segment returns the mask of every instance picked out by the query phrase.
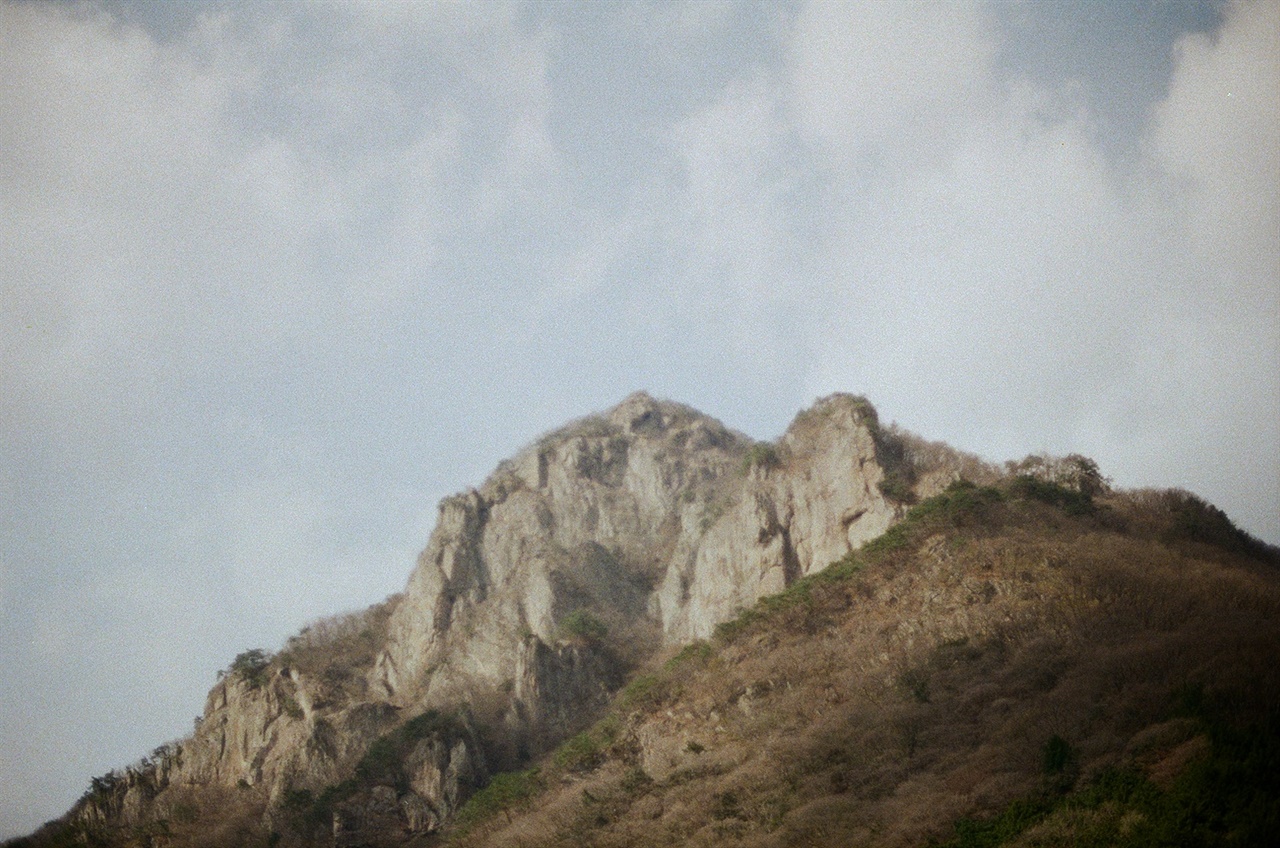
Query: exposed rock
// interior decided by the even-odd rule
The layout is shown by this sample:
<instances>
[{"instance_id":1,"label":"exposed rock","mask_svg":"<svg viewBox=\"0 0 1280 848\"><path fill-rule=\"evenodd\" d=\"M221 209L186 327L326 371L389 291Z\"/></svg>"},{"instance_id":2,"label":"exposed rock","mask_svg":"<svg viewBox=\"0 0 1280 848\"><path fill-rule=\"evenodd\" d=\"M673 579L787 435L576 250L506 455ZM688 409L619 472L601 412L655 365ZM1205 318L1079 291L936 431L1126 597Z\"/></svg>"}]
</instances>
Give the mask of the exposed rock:
<instances>
[{"instance_id":1,"label":"exposed rock","mask_svg":"<svg viewBox=\"0 0 1280 848\"><path fill-rule=\"evenodd\" d=\"M617 663L597 646L572 644L551 647L533 635L520 642L518 649L513 711L509 725L527 729L526 753L535 755L576 730L606 705L612 693L623 681Z\"/></svg>"},{"instance_id":2,"label":"exposed rock","mask_svg":"<svg viewBox=\"0 0 1280 848\"><path fill-rule=\"evenodd\" d=\"M502 467L479 489L443 501L436 529L393 619L390 639L375 668L374 685L395 703L441 705L467 698L467 693L513 686L524 632L553 644L558 620L580 605L627 628L629 647L647 649L709 635L716 624L795 579L822 568L885 530L899 512L876 488L884 473L877 460L875 411L862 398L834 395L798 417L781 441L777 467L745 467L749 440L686 408L636 394L604 416L587 419L539 441Z\"/></svg>"},{"instance_id":3,"label":"exposed rock","mask_svg":"<svg viewBox=\"0 0 1280 848\"><path fill-rule=\"evenodd\" d=\"M392 702L404 706L439 706L471 700L476 692L535 690L536 683L521 679L535 667L546 671L546 664L529 664L523 647L530 634L546 647L557 643L559 621L578 608L589 609L612 630L621 660L636 660L665 641L653 589L669 572L673 558L689 560L704 529L698 523L709 507L742 482L737 475L750 440L689 409L637 393L607 415L586 419L544 438L501 467L481 488L443 501L438 524L392 620L388 644L376 663L372 684Z\"/></svg>"},{"instance_id":4,"label":"exposed rock","mask_svg":"<svg viewBox=\"0 0 1280 848\"><path fill-rule=\"evenodd\" d=\"M465 727L455 732L436 732L416 741L404 755L396 769L394 784L380 783L355 794L338 805L333 814L332 831L334 846L392 845L409 836L433 832L450 819L467 799L489 776L470 728Z\"/></svg>"},{"instance_id":5,"label":"exposed rock","mask_svg":"<svg viewBox=\"0 0 1280 848\"><path fill-rule=\"evenodd\" d=\"M862 398L834 394L799 415L776 445L762 445L687 407L635 393L607 413L582 419L542 438L496 469L483 486L442 500L436 527L385 627L386 635L355 689L332 686L275 661L259 677L230 673L211 690L201 725L183 745L184 755L85 806L84 815L114 822L143 820L169 785L241 787L261 798L269 817L288 799L314 798L350 777L376 742L428 709L474 716L478 730L429 736L402 751L395 786L369 778L332 809L334 845L374 844L438 828L489 775L548 749L592 719L631 668L665 646L709 636L717 624L884 532L903 510L881 492L883 439L873 408ZM589 617L598 632L586 635L563 631L573 614ZM920 475L920 485L941 485L942 475Z\"/></svg>"}]
</instances>

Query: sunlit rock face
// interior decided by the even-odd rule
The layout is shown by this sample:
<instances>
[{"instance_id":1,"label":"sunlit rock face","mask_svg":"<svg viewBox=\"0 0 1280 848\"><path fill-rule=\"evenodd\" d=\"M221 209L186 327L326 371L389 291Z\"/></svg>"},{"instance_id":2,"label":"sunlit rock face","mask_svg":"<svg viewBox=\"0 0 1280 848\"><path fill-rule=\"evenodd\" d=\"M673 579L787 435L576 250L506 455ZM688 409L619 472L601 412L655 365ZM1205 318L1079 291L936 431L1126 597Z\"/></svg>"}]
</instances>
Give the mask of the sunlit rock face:
<instances>
[{"instance_id":1,"label":"sunlit rock face","mask_svg":"<svg viewBox=\"0 0 1280 848\"><path fill-rule=\"evenodd\" d=\"M875 411L862 399L837 394L799 415L779 443L762 452L751 440L684 406L655 400L641 392L602 416L585 419L547 436L502 465L481 488L444 500L436 529L413 574L373 673L374 688L395 704L421 706L510 697L500 708L535 713L539 710L513 693L542 690L527 676L528 639L550 647L566 638L559 625L574 610L587 609L617 637L595 647L634 662L658 647L710 635L716 624L801 576L820 570L888 527L898 512L876 487L885 474L877 460Z\"/></svg>"},{"instance_id":2,"label":"sunlit rock face","mask_svg":"<svg viewBox=\"0 0 1280 848\"><path fill-rule=\"evenodd\" d=\"M890 526L903 508L882 495L882 437L873 407L859 397L832 395L800 414L777 443L760 444L689 408L637 393L604 414L585 418L547 435L499 466L480 487L442 500L436 527L368 655L333 680L314 654L305 674L282 653L254 675L230 673L212 689L197 731L148 768L130 773L78 809L84 821L131 823L172 816L193 792L220 790L261 805L269 825L285 827L306 803L358 775L361 781L331 809L333 845L352 845L438 829L493 772L520 766L584 727L608 702L630 669L665 647L711 636L715 627L755 601L829 565ZM396 757L384 774L370 755L395 749ZM444 724L414 725L428 714L450 717Z\"/></svg>"},{"instance_id":3,"label":"sunlit rock face","mask_svg":"<svg viewBox=\"0 0 1280 848\"><path fill-rule=\"evenodd\" d=\"M707 513L741 486L741 461L751 441L688 408L636 394L605 415L582 420L544 438L498 468L480 488L443 501L438 525L420 559L391 623L389 640L374 669L374 687L394 703L442 705L482 692L535 691L537 687L516 678L532 666L519 660L529 638L551 647L568 635L559 631L561 621L576 610L589 610L616 638L603 640L626 660L636 660L665 641L655 592L676 560L692 561Z\"/></svg>"},{"instance_id":4,"label":"sunlit rock face","mask_svg":"<svg viewBox=\"0 0 1280 848\"><path fill-rule=\"evenodd\" d=\"M735 489L724 512L709 527L689 540L693 556L670 564L657 595L666 642L679 643L711 635L715 626L763 596L780 591L796 579L820 570L884 531L899 513L876 487L885 474L877 459L874 410L862 400L841 394L826 398L796 418L774 452L765 454L752 464Z\"/></svg>"}]
</instances>

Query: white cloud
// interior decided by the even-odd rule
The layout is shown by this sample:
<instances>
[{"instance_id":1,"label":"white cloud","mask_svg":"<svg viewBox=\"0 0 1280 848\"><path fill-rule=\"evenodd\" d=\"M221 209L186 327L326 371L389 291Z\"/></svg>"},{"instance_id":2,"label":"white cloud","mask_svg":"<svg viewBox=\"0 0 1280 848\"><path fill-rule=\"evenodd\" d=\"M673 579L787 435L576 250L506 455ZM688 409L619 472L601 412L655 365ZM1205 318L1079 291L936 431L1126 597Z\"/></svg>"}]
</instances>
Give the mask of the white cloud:
<instances>
[{"instance_id":1,"label":"white cloud","mask_svg":"<svg viewBox=\"0 0 1280 848\"><path fill-rule=\"evenodd\" d=\"M994 47L983 26L978 3L955 3L923 13L918 4L885 0L857 3L822 0L806 4L795 27L791 59L791 79L799 125L816 139L840 166L865 165L864 157L877 161L921 154L947 136L952 123L984 103Z\"/></svg>"},{"instance_id":2,"label":"white cloud","mask_svg":"<svg viewBox=\"0 0 1280 848\"><path fill-rule=\"evenodd\" d=\"M748 288L740 294L714 286L716 308L736 307L767 293L766 284L776 282L778 267L777 253L782 234L775 229L786 213L781 201L787 185L778 165L778 147L783 141L775 92L763 79L747 85L729 87L722 99L680 123L674 134L679 161L680 202L664 212L672 219L681 221L681 237L692 244L694 253L687 277L706 285L722 279L729 285ZM724 304L721 299L727 295L732 303Z\"/></svg>"},{"instance_id":3,"label":"white cloud","mask_svg":"<svg viewBox=\"0 0 1280 848\"><path fill-rule=\"evenodd\" d=\"M1240 299L1237 309L1246 315L1277 306L1275 281L1280 278L1280 3L1257 1L1232 5L1222 30L1213 36L1188 36L1178 45L1176 70L1167 97L1156 111L1149 143L1154 160L1179 181L1175 190L1185 206L1186 231L1180 235L1193 241L1196 258L1206 262Z\"/></svg>"},{"instance_id":4,"label":"white cloud","mask_svg":"<svg viewBox=\"0 0 1280 848\"><path fill-rule=\"evenodd\" d=\"M1272 6L1236 6L1216 40L1191 39L1181 50L1177 74L1151 132L1152 158L1132 173L1115 166L1094 145L1089 118L1068 93L1040 90L1026 82L1000 86L979 61L959 72L971 101L988 105L959 115L951 104L909 99L903 107L925 126L933 115L949 130L931 155L879 171L871 181L849 173L832 191L845 202L834 214L824 266L833 313L821 321L810 388L814 394L850 387L863 391L916 429L1001 458L1042 449L1093 453L1127 484L1183 485L1200 491L1254 530L1274 539L1280 528L1270 510L1280 499L1280 466L1269 446L1280 443L1277 365L1277 297L1280 278L1276 126L1275 19ZM878 41L878 51L916 56L912 33L901 29L898 41ZM848 61L826 42L818 47L825 67L843 67ZM837 156L848 155L848 139L829 142ZM876 131L852 121L848 138ZM1221 93L1240 90L1243 109ZM885 126L893 125L893 106L884 104Z\"/></svg>"}]
</instances>

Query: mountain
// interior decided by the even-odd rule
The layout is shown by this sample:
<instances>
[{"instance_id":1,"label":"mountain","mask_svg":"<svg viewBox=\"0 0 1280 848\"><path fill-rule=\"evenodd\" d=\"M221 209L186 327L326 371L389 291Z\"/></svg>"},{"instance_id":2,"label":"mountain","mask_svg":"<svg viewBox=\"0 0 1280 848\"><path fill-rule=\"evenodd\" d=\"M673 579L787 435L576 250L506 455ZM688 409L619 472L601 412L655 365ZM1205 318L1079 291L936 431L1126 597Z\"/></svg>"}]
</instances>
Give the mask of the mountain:
<instances>
[{"instance_id":1,"label":"mountain","mask_svg":"<svg viewBox=\"0 0 1280 848\"><path fill-rule=\"evenodd\" d=\"M777 443L758 443L687 407L639 394L547 435L502 465L479 488L448 498L403 593L360 613L315 622L274 654L252 649L235 658L212 691L193 736L161 747L134 767L98 778L69 814L14 845L772 845L1073 844L1080 837L1158 845L1168 835L1239 841L1279 821L1275 778L1256 766L1277 752L1276 694L1280 692L1280 582L1277 552L1240 532L1216 509L1184 492L1113 492L1090 459L1033 457L1001 467L880 423L870 402L847 394L827 397L799 415ZM1178 817L1179 802L1200 798L1199 817Z\"/></svg>"}]
</instances>

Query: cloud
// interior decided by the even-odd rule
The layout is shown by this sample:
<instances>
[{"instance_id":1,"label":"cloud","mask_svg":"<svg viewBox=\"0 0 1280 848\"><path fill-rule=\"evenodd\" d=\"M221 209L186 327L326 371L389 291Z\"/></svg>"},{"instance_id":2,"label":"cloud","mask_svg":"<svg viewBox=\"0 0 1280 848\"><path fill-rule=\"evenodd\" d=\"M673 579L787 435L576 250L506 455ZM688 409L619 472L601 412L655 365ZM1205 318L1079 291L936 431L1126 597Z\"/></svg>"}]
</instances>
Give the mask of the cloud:
<instances>
[{"instance_id":1,"label":"cloud","mask_svg":"<svg viewBox=\"0 0 1280 848\"><path fill-rule=\"evenodd\" d=\"M837 306L826 320L810 385L815 393L856 385L918 429L1001 458L1041 449L1093 453L1126 484L1157 483L1196 487L1256 531L1274 538L1280 529L1268 506L1280 502L1280 467L1268 446L1279 442L1276 370L1277 246L1274 88L1275 63L1274 4L1231 7L1227 24L1213 41L1197 37L1183 43L1171 87L1148 133L1150 157L1129 171L1097 149L1079 103L1024 80L1004 85L985 72L983 59L957 71L978 108L964 114L924 96L906 105L924 125L934 109L950 134L932 156L879 172L874 182L848 177L833 192L850 201L835 212L825 256L826 301ZM876 48L912 56L918 45L884 40ZM827 67L843 66L825 42L817 47ZM831 155L846 156L853 141L832 142ZM1244 108L1224 95L1238 89Z\"/></svg>"},{"instance_id":2,"label":"cloud","mask_svg":"<svg viewBox=\"0 0 1280 848\"><path fill-rule=\"evenodd\" d=\"M463 341L484 336L493 317L460 265L555 163L537 139L547 109L538 41L510 18L458 15L385 34L346 26L367 8L305 7L206 10L160 40L140 24L90 5L0 3L0 11L0 341L0 521L5 537L0 595L6 613L0 697L9 716L0 745L9 751L32 722L57 725L61 735L26 739L20 764L5 760L0 784L43 792L45 818L72 801L88 779L183 729L216 668L248 643L270 648L309 617L378 600L404 582L440 496L493 465L491 445L463 446L465 425L443 410L464 403L473 379L454 365L474 358ZM0 814L6 828L20 825L6 794ZM89 744L66 727L106 728Z\"/></svg>"},{"instance_id":3,"label":"cloud","mask_svg":"<svg viewBox=\"0 0 1280 848\"><path fill-rule=\"evenodd\" d=\"M987 77L994 53L993 41L983 26L977 3L955 3L934 14L922 15L917 5L903 1L848 3L822 0L806 4L794 27L790 67L795 111L800 127L829 153L836 166L842 168L882 158L921 154L927 146L946 136L951 123L985 100Z\"/></svg>"},{"instance_id":4,"label":"cloud","mask_svg":"<svg viewBox=\"0 0 1280 848\"><path fill-rule=\"evenodd\" d=\"M161 46L140 28L89 7L4 4L3 121L0 126L5 275L5 351L18 370L7 378L32 380L42 393L63 393L125 363L138 368L141 349L208 370L260 347L342 343L334 328L352 319L368 331L408 310L431 308L442 257L457 238L504 225L516 200L546 189L556 161L546 128L548 104L542 42L507 19L445 8L386 24L386 11L361 4L333 12L292 6L277 15L204 15L193 28ZM368 23L349 33L342 27L349 18ZM389 38L387 28L414 26Z\"/></svg>"},{"instance_id":5,"label":"cloud","mask_svg":"<svg viewBox=\"0 0 1280 848\"><path fill-rule=\"evenodd\" d=\"M309 619L352 606L352 599L369 597L381 588L385 595L398 588L421 540L407 537L406 532L423 526L414 513L427 510L424 504L413 505L419 494L403 492L391 499L404 530L384 538L369 538L359 529L351 527L354 509L334 502L332 494L319 491L313 481L276 473L270 477L242 482L197 504L193 512L173 528L171 558L184 572L202 570L216 575L223 602L247 622L274 622L269 642L278 642ZM126 573L114 583L121 603L142 583ZM163 608L180 608L191 600L178 596L165 598Z\"/></svg>"},{"instance_id":6,"label":"cloud","mask_svg":"<svg viewBox=\"0 0 1280 848\"><path fill-rule=\"evenodd\" d=\"M1247 288L1240 310L1251 314L1267 306L1276 307L1274 282L1280 274L1280 106L1280 2L1251 2L1231 6L1222 30L1213 36L1186 36L1176 47L1176 69L1168 95L1155 112L1149 143L1152 157L1175 181L1189 222L1185 235L1193 239L1197 257L1221 267L1224 272L1239 268L1228 284Z\"/></svg>"}]
</instances>

